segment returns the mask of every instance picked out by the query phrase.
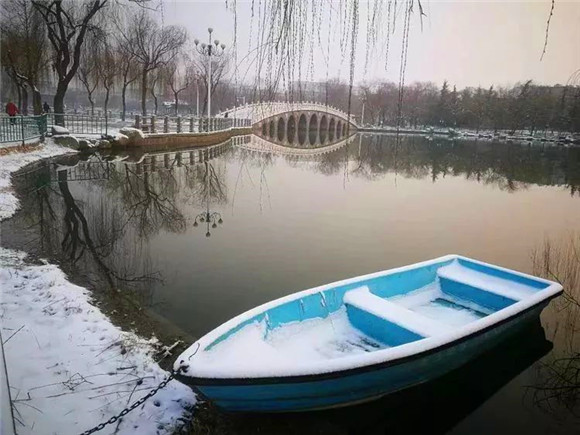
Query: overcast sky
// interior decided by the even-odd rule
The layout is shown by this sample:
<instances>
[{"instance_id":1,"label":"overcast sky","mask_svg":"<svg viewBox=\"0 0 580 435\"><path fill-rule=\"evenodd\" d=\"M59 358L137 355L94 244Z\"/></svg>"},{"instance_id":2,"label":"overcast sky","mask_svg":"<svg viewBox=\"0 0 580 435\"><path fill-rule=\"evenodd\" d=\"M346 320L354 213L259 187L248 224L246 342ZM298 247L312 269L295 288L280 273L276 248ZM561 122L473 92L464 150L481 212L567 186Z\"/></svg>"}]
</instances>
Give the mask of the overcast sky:
<instances>
[{"instance_id":1,"label":"overcast sky","mask_svg":"<svg viewBox=\"0 0 580 435\"><path fill-rule=\"evenodd\" d=\"M432 81L439 83L446 79L459 87L472 86L509 85L529 79L545 84L565 83L573 72L580 69L580 0L566 2L557 0L550 28L548 49L544 59L540 61L544 40L546 24L550 9L551 0L521 1L423 1L425 16L422 29L417 12L412 20L405 82ZM190 0L165 0L163 8L164 24L178 24L186 26L191 36L206 40L209 25L215 29L214 36L231 47L234 39L234 15L226 6L225 0L206 1ZM398 21L395 33L391 40L388 71L384 67L384 46L372 53L366 76L364 70L366 46L367 2L362 2L360 10L360 22L355 77L357 81L376 79L398 81L401 44L402 20ZM341 29L334 29L330 59L328 65L321 53L316 52L315 58L314 79L339 76L346 81L348 77L348 58L342 57L339 42ZM256 34L257 19L251 19L251 0L237 0L237 20L238 60L248 53L251 25L254 38ZM255 9L261 0L255 0ZM241 65L241 69L247 69L247 65Z\"/></svg>"}]
</instances>

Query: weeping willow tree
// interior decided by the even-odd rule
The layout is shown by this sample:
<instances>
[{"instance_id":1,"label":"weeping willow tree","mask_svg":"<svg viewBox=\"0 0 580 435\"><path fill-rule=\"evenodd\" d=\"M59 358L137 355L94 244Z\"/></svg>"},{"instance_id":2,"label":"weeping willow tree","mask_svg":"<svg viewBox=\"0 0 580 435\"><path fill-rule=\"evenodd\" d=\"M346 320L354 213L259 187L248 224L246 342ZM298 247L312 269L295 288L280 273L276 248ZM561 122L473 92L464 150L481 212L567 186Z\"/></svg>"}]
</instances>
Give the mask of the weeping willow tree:
<instances>
[{"instance_id":1,"label":"weeping willow tree","mask_svg":"<svg viewBox=\"0 0 580 435\"><path fill-rule=\"evenodd\" d=\"M240 77L243 81L250 71L254 71L253 101L268 101L279 99L290 102L305 100L304 81L314 81L315 59L321 58L326 67L326 78L328 83L331 62L336 55L340 56L341 65L346 64L348 69L348 112L350 118L356 62L364 62L365 75L371 60L381 59L386 71L390 66L391 39L397 29L401 35L401 43L397 51L400 58L398 111L400 120L401 108L404 96L404 82L409 44L409 35L413 15L421 19L424 14L421 0L370 0L364 4L367 12L365 18L359 0L340 0L330 2L326 0L251 0L249 50L243 58L237 59L238 33L238 0L231 0L226 3L234 15L235 82L237 90ZM359 47L359 30L363 18L367 20L363 53ZM244 63L248 66L245 71L240 71L239 66Z\"/></svg>"},{"instance_id":2,"label":"weeping willow tree","mask_svg":"<svg viewBox=\"0 0 580 435\"><path fill-rule=\"evenodd\" d=\"M340 100L341 108L346 109L350 115L353 111L353 84L365 79L370 65L381 65L385 72L398 76L398 97L396 101L396 125L402 124L402 107L405 100L405 81L411 28L422 26L422 20L425 15L422 0L252 0L241 2L237 0L226 0L226 6L234 15L234 38L235 92L243 92L254 101L282 100L290 102L307 100L305 83L314 81L315 73L321 79L321 64L326 65L326 88L330 82L329 76L346 75L345 98ZM540 58L546 53L551 19L554 14L556 2L552 0L548 5L545 37ZM247 75L254 75L253 92L240 91L239 81L247 83ZM249 41L239 41L238 26L249 26ZM237 50L238 46L246 45L250 48L240 55ZM361 109L354 104L354 110ZM233 98L237 105L237 96ZM244 15L238 12L243 9Z\"/></svg>"}]
</instances>

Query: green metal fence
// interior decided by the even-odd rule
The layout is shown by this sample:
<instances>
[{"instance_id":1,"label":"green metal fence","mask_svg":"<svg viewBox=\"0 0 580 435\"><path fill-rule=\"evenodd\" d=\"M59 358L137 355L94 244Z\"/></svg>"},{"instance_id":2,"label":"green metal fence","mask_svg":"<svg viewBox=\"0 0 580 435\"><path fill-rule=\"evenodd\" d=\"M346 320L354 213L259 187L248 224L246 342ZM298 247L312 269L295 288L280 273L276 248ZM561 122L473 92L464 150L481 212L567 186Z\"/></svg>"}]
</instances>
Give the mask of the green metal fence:
<instances>
[{"instance_id":1,"label":"green metal fence","mask_svg":"<svg viewBox=\"0 0 580 435\"><path fill-rule=\"evenodd\" d=\"M36 139L45 135L47 131L47 119L46 115L41 115L39 116L4 116L0 117L0 143L11 143L11 142L24 144L28 140Z\"/></svg>"},{"instance_id":2,"label":"green metal fence","mask_svg":"<svg viewBox=\"0 0 580 435\"><path fill-rule=\"evenodd\" d=\"M106 135L108 132L108 118L105 116L98 116L74 114L62 114L46 113L48 126L52 126L56 125L67 128L71 134L91 134Z\"/></svg>"}]
</instances>

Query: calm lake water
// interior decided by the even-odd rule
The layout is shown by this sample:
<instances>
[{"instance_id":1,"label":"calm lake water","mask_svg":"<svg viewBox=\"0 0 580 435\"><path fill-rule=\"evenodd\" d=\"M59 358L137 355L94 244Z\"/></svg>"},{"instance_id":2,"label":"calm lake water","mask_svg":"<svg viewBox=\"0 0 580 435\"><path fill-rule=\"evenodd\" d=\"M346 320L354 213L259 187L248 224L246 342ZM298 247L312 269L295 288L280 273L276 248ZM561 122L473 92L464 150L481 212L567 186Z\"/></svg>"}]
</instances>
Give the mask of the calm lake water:
<instances>
[{"instance_id":1,"label":"calm lake water","mask_svg":"<svg viewBox=\"0 0 580 435\"><path fill-rule=\"evenodd\" d=\"M56 158L25 169L15 180L22 199L22 210L12 219L1 224L3 244L59 261L67 272L88 279L95 287L107 285L134 292L154 311L197 338L237 314L274 298L332 281L417 262L453 252L526 272L532 272L532 253L548 237L561 237L580 228L580 149L549 146L378 135L357 135L342 143L323 149L298 151L270 145L256 136L241 137L213 148L126 155ZM580 429L579 406L562 398L548 399L549 374L558 369L557 360L580 352L573 309L557 301L545 310L540 324L474 363L435 382L371 404L339 411L278 417L230 417L224 431L272 433L381 433L389 432L486 433L569 433Z\"/></svg>"}]
</instances>

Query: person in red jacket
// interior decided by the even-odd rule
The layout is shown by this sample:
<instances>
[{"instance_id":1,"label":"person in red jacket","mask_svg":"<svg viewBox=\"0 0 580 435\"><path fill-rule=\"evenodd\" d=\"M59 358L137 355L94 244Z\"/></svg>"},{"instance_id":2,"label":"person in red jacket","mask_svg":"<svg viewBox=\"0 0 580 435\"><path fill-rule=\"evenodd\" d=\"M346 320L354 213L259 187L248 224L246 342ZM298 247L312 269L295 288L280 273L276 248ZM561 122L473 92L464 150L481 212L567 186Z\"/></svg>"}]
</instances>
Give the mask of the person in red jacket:
<instances>
[{"instance_id":1,"label":"person in red jacket","mask_svg":"<svg viewBox=\"0 0 580 435\"><path fill-rule=\"evenodd\" d=\"M14 103L10 101L6 106L6 113L12 118L10 123L14 125L15 121L14 118L19 112L18 108L17 107Z\"/></svg>"}]
</instances>

